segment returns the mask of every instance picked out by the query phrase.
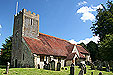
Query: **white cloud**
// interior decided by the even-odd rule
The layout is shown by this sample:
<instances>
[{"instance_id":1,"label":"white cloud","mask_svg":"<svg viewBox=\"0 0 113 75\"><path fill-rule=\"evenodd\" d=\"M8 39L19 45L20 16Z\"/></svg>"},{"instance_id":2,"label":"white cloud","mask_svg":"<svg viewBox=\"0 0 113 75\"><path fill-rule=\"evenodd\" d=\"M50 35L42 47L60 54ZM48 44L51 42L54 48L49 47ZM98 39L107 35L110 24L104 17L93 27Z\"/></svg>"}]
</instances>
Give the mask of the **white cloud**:
<instances>
[{"instance_id":1,"label":"white cloud","mask_svg":"<svg viewBox=\"0 0 113 75\"><path fill-rule=\"evenodd\" d=\"M0 35L1 37L1 32Z\"/></svg>"},{"instance_id":2,"label":"white cloud","mask_svg":"<svg viewBox=\"0 0 113 75\"><path fill-rule=\"evenodd\" d=\"M81 2L78 3L79 7L81 5L87 4L87 2L85 1Z\"/></svg>"},{"instance_id":3,"label":"white cloud","mask_svg":"<svg viewBox=\"0 0 113 75\"><path fill-rule=\"evenodd\" d=\"M73 39L69 40L69 42L73 44L77 44L77 42Z\"/></svg>"},{"instance_id":4,"label":"white cloud","mask_svg":"<svg viewBox=\"0 0 113 75\"><path fill-rule=\"evenodd\" d=\"M69 40L70 43L75 44L79 44L83 42L84 44L88 44L91 40L92 41L96 43L98 43L99 39L99 37L98 36L94 36L91 38L86 38L85 40L81 40L78 42L77 42L73 39Z\"/></svg>"},{"instance_id":5,"label":"white cloud","mask_svg":"<svg viewBox=\"0 0 113 75\"><path fill-rule=\"evenodd\" d=\"M89 6L84 6L77 10L77 13L82 13L82 17L79 19L83 20L84 23L86 20L91 20L91 21L95 20L95 18L94 14L91 13L93 12L100 8L101 10L103 8L102 5L99 5L95 7L94 6L88 7Z\"/></svg>"},{"instance_id":6,"label":"white cloud","mask_svg":"<svg viewBox=\"0 0 113 75\"><path fill-rule=\"evenodd\" d=\"M103 9L103 7L100 3L100 5L96 6L97 7L91 6L95 11L100 8L101 9Z\"/></svg>"},{"instance_id":7,"label":"white cloud","mask_svg":"<svg viewBox=\"0 0 113 75\"><path fill-rule=\"evenodd\" d=\"M81 15L83 16L79 19L83 20L83 22L86 22L86 20L91 20L91 21L95 20L95 16L91 13L88 12Z\"/></svg>"},{"instance_id":8,"label":"white cloud","mask_svg":"<svg viewBox=\"0 0 113 75\"><path fill-rule=\"evenodd\" d=\"M2 28L2 25L0 25L0 28Z\"/></svg>"}]
</instances>

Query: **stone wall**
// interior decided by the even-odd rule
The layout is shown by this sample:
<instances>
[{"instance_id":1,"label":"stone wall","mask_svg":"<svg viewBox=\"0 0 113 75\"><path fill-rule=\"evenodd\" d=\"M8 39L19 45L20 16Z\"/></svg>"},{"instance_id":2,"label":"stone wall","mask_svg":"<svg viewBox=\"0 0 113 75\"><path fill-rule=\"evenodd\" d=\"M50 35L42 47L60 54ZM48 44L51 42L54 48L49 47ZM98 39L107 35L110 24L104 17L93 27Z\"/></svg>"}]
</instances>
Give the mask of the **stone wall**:
<instances>
[{"instance_id":1,"label":"stone wall","mask_svg":"<svg viewBox=\"0 0 113 75\"><path fill-rule=\"evenodd\" d=\"M66 62L66 66L71 66L72 62L72 60L67 60Z\"/></svg>"},{"instance_id":2,"label":"stone wall","mask_svg":"<svg viewBox=\"0 0 113 75\"><path fill-rule=\"evenodd\" d=\"M25 36L33 38L37 38L39 35L39 15L37 14L36 16L35 13L31 13L31 11L26 11L26 9L23 9L23 30L22 35Z\"/></svg>"},{"instance_id":3,"label":"stone wall","mask_svg":"<svg viewBox=\"0 0 113 75\"><path fill-rule=\"evenodd\" d=\"M25 42L23 40L22 45L22 56L21 63L22 67L34 67L34 58L33 54Z\"/></svg>"},{"instance_id":4,"label":"stone wall","mask_svg":"<svg viewBox=\"0 0 113 75\"><path fill-rule=\"evenodd\" d=\"M11 65L15 67L19 67L20 66L22 55L21 57L22 53L22 47L21 43L22 39L21 40L22 36L22 14L21 12L18 16L14 16L14 22L13 33L12 46L12 54L11 61ZM17 63L16 61L17 59Z\"/></svg>"},{"instance_id":5,"label":"stone wall","mask_svg":"<svg viewBox=\"0 0 113 75\"><path fill-rule=\"evenodd\" d=\"M25 63L26 65L29 64L32 66L35 64L32 65L30 64L34 62L30 61L34 59L29 60L31 59L28 58L32 58L32 54L31 56L26 53L31 52L29 51L28 51L27 47L24 47L28 45L23 44L22 40L22 36L28 36L26 37L37 38L35 37L39 36L39 17L38 13L36 16L35 13L30 13L32 12L25 10L27 9L24 9L18 13L15 15L14 14L14 19L13 34L12 46L12 50L11 65L14 67L21 67L23 64L25 67ZM23 60L22 60L24 55L25 59Z\"/></svg>"}]
</instances>

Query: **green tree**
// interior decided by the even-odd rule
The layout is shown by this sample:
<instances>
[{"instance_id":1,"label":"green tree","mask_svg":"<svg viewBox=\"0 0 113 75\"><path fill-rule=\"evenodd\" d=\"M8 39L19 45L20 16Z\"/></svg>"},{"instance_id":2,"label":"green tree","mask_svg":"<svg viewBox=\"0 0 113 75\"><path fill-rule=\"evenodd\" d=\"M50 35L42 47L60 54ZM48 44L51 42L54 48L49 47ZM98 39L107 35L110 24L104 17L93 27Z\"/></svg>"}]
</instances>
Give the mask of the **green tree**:
<instances>
[{"instance_id":1,"label":"green tree","mask_svg":"<svg viewBox=\"0 0 113 75\"><path fill-rule=\"evenodd\" d=\"M97 12L96 20L97 21L93 22L93 27L92 25L91 29L96 36L97 34L100 38L100 40L103 40L105 36L109 34L113 34L113 5L112 1L109 1L105 4L107 4L107 7L105 7L102 3L103 9L98 9Z\"/></svg>"},{"instance_id":2,"label":"green tree","mask_svg":"<svg viewBox=\"0 0 113 75\"><path fill-rule=\"evenodd\" d=\"M103 9L98 9L97 12L96 20L97 21L93 22L93 27L92 25L91 29L96 36L97 34L100 38L100 39L98 47L100 48L98 48L98 52L100 60L107 61L113 60L112 58L113 56L113 5L112 1L109 1L105 4L108 6L104 6L102 3Z\"/></svg>"},{"instance_id":3,"label":"green tree","mask_svg":"<svg viewBox=\"0 0 113 75\"><path fill-rule=\"evenodd\" d=\"M91 41L87 44L87 49L90 53L90 54L92 61L96 61L96 58L97 60L99 55L98 52L98 46L95 42Z\"/></svg>"},{"instance_id":4,"label":"green tree","mask_svg":"<svg viewBox=\"0 0 113 75\"><path fill-rule=\"evenodd\" d=\"M87 47L83 42L81 43L79 44L86 49L87 49Z\"/></svg>"},{"instance_id":5,"label":"green tree","mask_svg":"<svg viewBox=\"0 0 113 75\"><path fill-rule=\"evenodd\" d=\"M104 40L100 42L99 45L100 46L99 48L100 52L99 50L100 54L101 60L106 61L108 61L113 60L113 34L111 35L106 35L104 39L102 39Z\"/></svg>"},{"instance_id":6,"label":"green tree","mask_svg":"<svg viewBox=\"0 0 113 75\"><path fill-rule=\"evenodd\" d=\"M12 36L11 36L7 38L6 37L5 43L2 44L3 48L2 52L3 54L2 53L1 58L2 64L6 64L6 62L11 62L11 57L12 45Z\"/></svg>"}]
</instances>

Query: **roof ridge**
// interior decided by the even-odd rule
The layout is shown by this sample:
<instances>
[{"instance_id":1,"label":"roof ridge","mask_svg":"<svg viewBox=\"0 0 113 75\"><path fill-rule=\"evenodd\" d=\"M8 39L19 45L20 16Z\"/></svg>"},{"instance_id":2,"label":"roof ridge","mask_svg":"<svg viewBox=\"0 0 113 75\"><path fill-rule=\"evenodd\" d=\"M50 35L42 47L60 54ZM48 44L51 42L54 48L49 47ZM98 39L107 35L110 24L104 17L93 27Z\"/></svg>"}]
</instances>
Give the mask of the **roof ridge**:
<instances>
[{"instance_id":1,"label":"roof ridge","mask_svg":"<svg viewBox=\"0 0 113 75\"><path fill-rule=\"evenodd\" d=\"M40 35L40 34L50 37L57 39L64 41L65 41L71 44L68 40L66 40L56 37L49 35L42 33L39 32L39 37ZM72 43L72 45L73 45L73 44Z\"/></svg>"}]
</instances>

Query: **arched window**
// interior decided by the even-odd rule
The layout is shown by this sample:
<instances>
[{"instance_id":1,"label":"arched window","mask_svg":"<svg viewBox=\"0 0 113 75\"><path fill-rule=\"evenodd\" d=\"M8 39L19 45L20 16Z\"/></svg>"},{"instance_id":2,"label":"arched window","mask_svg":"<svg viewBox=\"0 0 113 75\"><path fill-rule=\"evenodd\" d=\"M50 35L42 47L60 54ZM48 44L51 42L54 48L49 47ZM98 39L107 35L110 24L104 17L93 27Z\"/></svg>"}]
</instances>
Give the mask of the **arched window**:
<instances>
[{"instance_id":1,"label":"arched window","mask_svg":"<svg viewBox=\"0 0 113 75\"><path fill-rule=\"evenodd\" d=\"M23 61L24 59L24 53L23 55Z\"/></svg>"}]
</instances>

